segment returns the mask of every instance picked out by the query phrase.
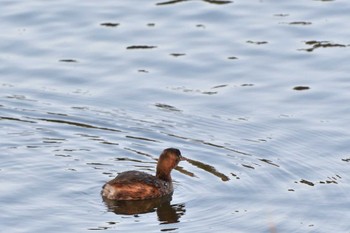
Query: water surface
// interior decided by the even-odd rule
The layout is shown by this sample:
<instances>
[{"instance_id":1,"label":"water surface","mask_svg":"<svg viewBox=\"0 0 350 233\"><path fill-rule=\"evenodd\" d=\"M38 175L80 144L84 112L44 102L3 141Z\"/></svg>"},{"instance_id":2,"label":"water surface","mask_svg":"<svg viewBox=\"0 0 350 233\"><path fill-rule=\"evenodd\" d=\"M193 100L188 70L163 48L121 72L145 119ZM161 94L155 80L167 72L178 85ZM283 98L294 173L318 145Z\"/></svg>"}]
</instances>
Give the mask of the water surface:
<instances>
[{"instance_id":1,"label":"water surface","mask_svg":"<svg viewBox=\"0 0 350 233\"><path fill-rule=\"evenodd\" d=\"M346 0L323 1L160 1L41 1L2 1L0 47L0 134L1 138L0 191L1 206L0 223L3 232L89 232L93 231L152 232L350 232L349 217L349 186L350 138L349 77L350 69L348 65L350 32L346 29L349 18L350 5ZM101 186L121 171L136 170L154 173L157 158L162 150L168 147L178 147L189 160L181 163L173 173L175 191L172 197L137 204L108 202L100 196Z\"/></svg>"}]
</instances>

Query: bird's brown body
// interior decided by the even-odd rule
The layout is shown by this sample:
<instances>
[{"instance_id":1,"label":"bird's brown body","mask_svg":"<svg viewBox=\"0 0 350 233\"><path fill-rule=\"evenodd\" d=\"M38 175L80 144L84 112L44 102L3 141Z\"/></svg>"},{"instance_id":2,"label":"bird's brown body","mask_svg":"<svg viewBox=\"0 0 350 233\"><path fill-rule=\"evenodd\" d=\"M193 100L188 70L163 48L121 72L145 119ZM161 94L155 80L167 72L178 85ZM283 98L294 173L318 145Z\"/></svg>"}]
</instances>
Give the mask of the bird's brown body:
<instances>
[{"instance_id":1,"label":"bird's brown body","mask_svg":"<svg viewBox=\"0 0 350 233\"><path fill-rule=\"evenodd\" d=\"M172 180L170 174L172 169L176 167L180 160L184 160L179 150L174 148L168 148L163 151L158 161L157 166L156 176L151 175L147 173L138 171L128 171L120 173L117 177L106 183L103 187L102 196L111 200L142 200L161 197L173 193L173 187Z\"/></svg>"}]
</instances>

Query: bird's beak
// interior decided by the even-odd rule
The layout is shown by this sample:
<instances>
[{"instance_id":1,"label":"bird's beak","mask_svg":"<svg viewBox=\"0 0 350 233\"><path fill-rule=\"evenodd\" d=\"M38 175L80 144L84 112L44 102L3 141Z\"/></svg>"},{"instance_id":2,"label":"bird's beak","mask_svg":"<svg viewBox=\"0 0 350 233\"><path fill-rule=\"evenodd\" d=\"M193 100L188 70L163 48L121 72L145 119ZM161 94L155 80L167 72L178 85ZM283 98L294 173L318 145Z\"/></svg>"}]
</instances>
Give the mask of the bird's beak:
<instances>
[{"instance_id":1,"label":"bird's beak","mask_svg":"<svg viewBox=\"0 0 350 233\"><path fill-rule=\"evenodd\" d=\"M187 158L183 156L181 156L180 161L187 161Z\"/></svg>"}]
</instances>

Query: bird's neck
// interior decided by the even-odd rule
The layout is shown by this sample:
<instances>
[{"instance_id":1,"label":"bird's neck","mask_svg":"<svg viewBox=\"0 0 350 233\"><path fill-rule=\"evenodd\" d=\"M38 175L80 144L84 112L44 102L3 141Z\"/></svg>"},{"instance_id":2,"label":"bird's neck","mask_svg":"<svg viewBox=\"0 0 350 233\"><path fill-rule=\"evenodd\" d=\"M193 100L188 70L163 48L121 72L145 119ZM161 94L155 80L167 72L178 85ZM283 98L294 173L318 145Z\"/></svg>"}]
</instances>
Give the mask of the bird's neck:
<instances>
[{"instance_id":1,"label":"bird's neck","mask_svg":"<svg viewBox=\"0 0 350 233\"><path fill-rule=\"evenodd\" d=\"M156 176L158 178L165 181L170 182L172 181L170 174L170 172L165 172L159 169L157 169Z\"/></svg>"}]
</instances>

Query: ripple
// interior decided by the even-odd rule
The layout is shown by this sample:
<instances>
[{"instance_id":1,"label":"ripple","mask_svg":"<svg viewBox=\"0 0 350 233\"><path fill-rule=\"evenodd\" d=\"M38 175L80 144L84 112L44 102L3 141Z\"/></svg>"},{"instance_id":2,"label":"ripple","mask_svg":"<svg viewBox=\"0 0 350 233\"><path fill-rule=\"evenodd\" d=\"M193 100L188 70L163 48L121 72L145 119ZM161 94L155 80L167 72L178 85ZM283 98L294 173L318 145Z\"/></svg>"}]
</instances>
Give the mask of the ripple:
<instances>
[{"instance_id":1,"label":"ripple","mask_svg":"<svg viewBox=\"0 0 350 233\"><path fill-rule=\"evenodd\" d=\"M201 0L204 2L212 4L221 5L232 3L234 1L220 0ZM191 0L170 0L172 1L168 1L157 3L156 5L160 6L165 5L169 5L179 3L190 1L193 1Z\"/></svg>"},{"instance_id":2,"label":"ripple","mask_svg":"<svg viewBox=\"0 0 350 233\"><path fill-rule=\"evenodd\" d=\"M133 139L146 141L155 142L160 142L158 141L153 139L140 137L133 136L127 135L126 138L129 138Z\"/></svg>"},{"instance_id":3,"label":"ripple","mask_svg":"<svg viewBox=\"0 0 350 233\"><path fill-rule=\"evenodd\" d=\"M117 23L105 22L107 23L103 23L99 24L102 26L109 27L116 27L120 25L121 24Z\"/></svg>"},{"instance_id":4,"label":"ripple","mask_svg":"<svg viewBox=\"0 0 350 233\"><path fill-rule=\"evenodd\" d=\"M131 45L133 46L128 46L127 48L128 50L141 49L152 49L157 48L157 46L143 45Z\"/></svg>"},{"instance_id":5,"label":"ripple","mask_svg":"<svg viewBox=\"0 0 350 233\"><path fill-rule=\"evenodd\" d=\"M307 86L296 86L292 89L294 90L301 91L305 90L309 90L311 88Z\"/></svg>"},{"instance_id":6,"label":"ripple","mask_svg":"<svg viewBox=\"0 0 350 233\"><path fill-rule=\"evenodd\" d=\"M329 41L319 41L314 40L310 41L306 41L305 44L311 46L311 48L303 49L298 49L301 50L309 52L312 52L317 49L322 48L326 48L343 47L347 47L347 45L335 43L333 43Z\"/></svg>"},{"instance_id":7,"label":"ripple","mask_svg":"<svg viewBox=\"0 0 350 233\"><path fill-rule=\"evenodd\" d=\"M170 0L172 1L168 1L157 3L156 5L162 6L160 5L166 5L178 3L182 2L191 1L189 0Z\"/></svg>"},{"instance_id":8,"label":"ripple","mask_svg":"<svg viewBox=\"0 0 350 233\"><path fill-rule=\"evenodd\" d=\"M7 117L0 117L0 120L4 120L17 121L28 123L38 123L36 121L32 121L20 119L19 118Z\"/></svg>"},{"instance_id":9,"label":"ripple","mask_svg":"<svg viewBox=\"0 0 350 233\"><path fill-rule=\"evenodd\" d=\"M268 42L266 41L253 41L250 40L246 41L246 43L260 45L268 44Z\"/></svg>"},{"instance_id":10,"label":"ripple","mask_svg":"<svg viewBox=\"0 0 350 233\"><path fill-rule=\"evenodd\" d=\"M78 61L74 59L60 59L59 62L72 63L77 63Z\"/></svg>"},{"instance_id":11,"label":"ripple","mask_svg":"<svg viewBox=\"0 0 350 233\"><path fill-rule=\"evenodd\" d=\"M311 22L297 21L293 22L290 22L289 25L303 25L304 26L313 24Z\"/></svg>"},{"instance_id":12,"label":"ripple","mask_svg":"<svg viewBox=\"0 0 350 233\"><path fill-rule=\"evenodd\" d=\"M69 121L65 120L56 119L40 118L39 118L35 120L37 120L49 122L53 123L64 124L71 125L84 128L89 128L103 130L116 132L120 132L120 130L113 129L101 127L91 125L82 123L80 122Z\"/></svg>"},{"instance_id":13,"label":"ripple","mask_svg":"<svg viewBox=\"0 0 350 233\"><path fill-rule=\"evenodd\" d=\"M162 231L179 232L348 232L348 197L349 133L346 126L350 124L348 102L349 98L348 31L343 29L349 20L349 7L339 1L306 1L302 4L290 1L170 1L137 2L119 1L88 2L80 3L65 0L53 3L42 1L3 1L0 18L2 23L0 76L0 99L1 175L0 200L7 216L0 217L3 232L15 232L22 228L32 232L75 232L85 230L105 230L158 232ZM124 170L139 170L154 174L159 152L169 146L179 148L189 160L181 164L172 173L175 191L171 201L150 207L149 212L118 212L123 204L109 206L100 199L101 186L109 179Z\"/></svg>"},{"instance_id":14,"label":"ripple","mask_svg":"<svg viewBox=\"0 0 350 233\"><path fill-rule=\"evenodd\" d=\"M170 55L174 57L177 57L184 56L187 54L183 53L171 53Z\"/></svg>"},{"instance_id":15,"label":"ripple","mask_svg":"<svg viewBox=\"0 0 350 233\"><path fill-rule=\"evenodd\" d=\"M167 104L157 103L156 102L155 106L160 109L168 111L179 112L180 112L182 111L173 106Z\"/></svg>"}]
</instances>

